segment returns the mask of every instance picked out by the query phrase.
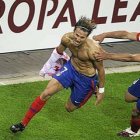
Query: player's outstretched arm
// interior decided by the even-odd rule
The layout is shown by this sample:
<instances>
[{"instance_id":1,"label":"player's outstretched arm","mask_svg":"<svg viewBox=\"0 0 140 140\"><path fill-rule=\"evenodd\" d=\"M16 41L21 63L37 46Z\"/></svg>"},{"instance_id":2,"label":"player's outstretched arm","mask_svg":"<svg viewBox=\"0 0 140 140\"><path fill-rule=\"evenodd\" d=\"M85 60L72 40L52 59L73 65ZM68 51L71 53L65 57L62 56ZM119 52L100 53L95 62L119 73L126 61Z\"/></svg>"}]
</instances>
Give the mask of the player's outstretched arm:
<instances>
[{"instance_id":1,"label":"player's outstretched arm","mask_svg":"<svg viewBox=\"0 0 140 140\"><path fill-rule=\"evenodd\" d=\"M102 42L105 38L109 38L122 39L127 39L131 40L140 41L140 33L135 32L131 32L125 31L121 30L123 31L115 31L109 32L105 32L101 34L93 36L93 39L97 41Z\"/></svg>"},{"instance_id":2,"label":"player's outstretched arm","mask_svg":"<svg viewBox=\"0 0 140 140\"><path fill-rule=\"evenodd\" d=\"M119 61L130 62L140 62L140 54L135 54L121 53L108 53L107 55L107 59Z\"/></svg>"},{"instance_id":3,"label":"player's outstretched arm","mask_svg":"<svg viewBox=\"0 0 140 140\"><path fill-rule=\"evenodd\" d=\"M104 50L100 51L102 52L97 52L95 55L95 57L98 61L107 60L105 59L118 61L131 62L140 62L140 54L136 54L122 53L111 53L107 52Z\"/></svg>"}]
</instances>

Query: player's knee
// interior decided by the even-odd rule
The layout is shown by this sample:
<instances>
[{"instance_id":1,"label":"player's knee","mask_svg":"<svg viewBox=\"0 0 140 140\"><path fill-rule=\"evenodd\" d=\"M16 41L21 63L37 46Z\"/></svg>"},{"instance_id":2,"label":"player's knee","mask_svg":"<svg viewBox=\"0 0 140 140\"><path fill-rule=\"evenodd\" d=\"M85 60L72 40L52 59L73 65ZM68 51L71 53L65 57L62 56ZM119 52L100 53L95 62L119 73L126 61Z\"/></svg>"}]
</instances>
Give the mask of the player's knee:
<instances>
[{"instance_id":1,"label":"player's knee","mask_svg":"<svg viewBox=\"0 0 140 140\"><path fill-rule=\"evenodd\" d=\"M69 113L74 111L75 110L66 104L65 107L66 111L69 112Z\"/></svg>"},{"instance_id":2,"label":"player's knee","mask_svg":"<svg viewBox=\"0 0 140 140\"><path fill-rule=\"evenodd\" d=\"M43 91L40 96L40 97L43 101L47 101L51 96L52 95L48 93L44 91Z\"/></svg>"},{"instance_id":3,"label":"player's knee","mask_svg":"<svg viewBox=\"0 0 140 140\"><path fill-rule=\"evenodd\" d=\"M125 94L125 102L132 103L130 102L134 102L138 99L132 95L128 92Z\"/></svg>"},{"instance_id":4,"label":"player's knee","mask_svg":"<svg viewBox=\"0 0 140 140\"><path fill-rule=\"evenodd\" d=\"M129 103L132 102L130 98L127 96L125 96L125 102Z\"/></svg>"},{"instance_id":5,"label":"player's knee","mask_svg":"<svg viewBox=\"0 0 140 140\"><path fill-rule=\"evenodd\" d=\"M125 98L125 102L129 103L130 101L131 103L130 98L129 100L126 96Z\"/></svg>"}]
</instances>

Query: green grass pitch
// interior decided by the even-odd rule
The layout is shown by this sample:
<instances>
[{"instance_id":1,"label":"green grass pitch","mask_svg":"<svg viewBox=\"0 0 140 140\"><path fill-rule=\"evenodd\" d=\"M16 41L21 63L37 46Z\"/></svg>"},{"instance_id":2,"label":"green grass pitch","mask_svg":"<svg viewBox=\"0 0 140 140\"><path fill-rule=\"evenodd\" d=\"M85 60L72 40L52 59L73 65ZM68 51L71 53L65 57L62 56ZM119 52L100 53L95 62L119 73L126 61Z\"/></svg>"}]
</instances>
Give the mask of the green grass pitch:
<instances>
[{"instance_id":1,"label":"green grass pitch","mask_svg":"<svg viewBox=\"0 0 140 140\"><path fill-rule=\"evenodd\" d=\"M139 78L139 72L134 72L130 73L122 73L110 74L106 75L106 81L105 98L103 102L98 106L94 106L95 99L94 95L82 108L70 113L65 110L64 106L70 94L70 90L63 90L52 97L41 111L34 117L25 130L21 133L12 134L9 129L12 124L20 122L20 121L33 100L39 95L47 85L47 81L41 82L37 82L21 84L10 85L4 86L0 86L0 140L122 140L126 138L117 137L116 133L128 127L132 108L135 103L129 104L124 101L124 94L130 84L135 80ZM134 139L136 140L140 139L139 137Z\"/></svg>"}]
</instances>

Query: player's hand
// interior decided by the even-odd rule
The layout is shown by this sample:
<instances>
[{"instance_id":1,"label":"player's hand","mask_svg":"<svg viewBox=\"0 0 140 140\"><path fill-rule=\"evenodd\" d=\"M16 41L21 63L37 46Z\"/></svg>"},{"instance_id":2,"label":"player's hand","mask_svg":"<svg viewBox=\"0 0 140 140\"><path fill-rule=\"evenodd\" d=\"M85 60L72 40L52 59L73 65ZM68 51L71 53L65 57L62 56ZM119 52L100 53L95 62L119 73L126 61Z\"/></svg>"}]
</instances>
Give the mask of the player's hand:
<instances>
[{"instance_id":1,"label":"player's hand","mask_svg":"<svg viewBox=\"0 0 140 140\"><path fill-rule=\"evenodd\" d=\"M97 61L99 61L106 60L108 55L108 51L107 53L104 49L101 49L99 53L99 51L97 52L96 52L95 56L94 56Z\"/></svg>"},{"instance_id":2,"label":"player's hand","mask_svg":"<svg viewBox=\"0 0 140 140\"><path fill-rule=\"evenodd\" d=\"M96 94L96 98L95 105L97 105L101 103L104 98L105 94L104 96L104 93L101 93L97 92Z\"/></svg>"},{"instance_id":3,"label":"player's hand","mask_svg":"<svg viewBox=\"0 0 140 140\"><path fill-rule=\"evenodd\" d=\"M104 40L105 36L102 34L98 34L100 35L96 35L92 37L92 38L100 43Z\"/></svg>"}]
</instances>

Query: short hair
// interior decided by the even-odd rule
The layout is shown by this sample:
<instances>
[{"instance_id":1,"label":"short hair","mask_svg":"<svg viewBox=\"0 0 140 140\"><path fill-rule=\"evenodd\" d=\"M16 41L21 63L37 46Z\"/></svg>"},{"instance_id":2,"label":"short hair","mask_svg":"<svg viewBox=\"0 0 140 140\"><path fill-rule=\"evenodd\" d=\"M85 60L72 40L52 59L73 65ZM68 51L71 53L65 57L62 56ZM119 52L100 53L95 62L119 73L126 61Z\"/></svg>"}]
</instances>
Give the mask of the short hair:
<instances>
[{"instance_id":1,"label":"short hair","mask_svg":"<svg viewBox=\"0 0 140 140\"><path fill-rule=\"evenodd\" d=\"M77 27L84 31L84 32L88 32L88 35L92 33L90 32L94 31L92 30L96 28L96 22L95 24L94 20L92 20L86 17L82 16L75 25L74 31L75 31Z\"/></svg>"}]
</instances>

